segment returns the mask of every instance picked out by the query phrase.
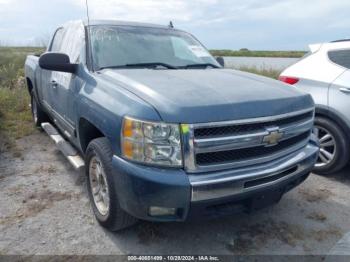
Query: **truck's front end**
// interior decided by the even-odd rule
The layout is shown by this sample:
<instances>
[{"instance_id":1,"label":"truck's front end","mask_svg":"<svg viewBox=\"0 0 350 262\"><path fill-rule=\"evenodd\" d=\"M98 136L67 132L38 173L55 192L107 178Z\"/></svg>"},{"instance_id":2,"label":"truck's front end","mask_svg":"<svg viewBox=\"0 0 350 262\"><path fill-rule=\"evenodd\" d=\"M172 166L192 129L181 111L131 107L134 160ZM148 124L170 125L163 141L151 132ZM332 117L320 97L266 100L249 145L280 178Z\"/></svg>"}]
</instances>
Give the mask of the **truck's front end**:
<instances>
[{"instance_id":1,"label":"truck's front end","mask_svg":"<svg viewBox=\"0 0 350 262\"><path fill-rule=\"evenodd\" d=\"M120 184L119 190L122 196L121 206L129 213L141 219L164 221L183 220L192 217L199 217L207 218L219 215L252 210L278 201L282 195L305 180L313 167L318 155L318 143L312 133L314 110L312 106L307 109L280 115L231 121L190 124L169 125L162 123L154 123L125 118L121 141L122 157L114 156L113 161L116 182Z\"/></svg>"},{"instance_id":2,"label":"truck's front end","mask_svg":"<svg viewBox=\"0 0 350 262\"><path fill-rule=\"evenodd\" d=\"M113 149L111 175L120 207L128 214L139 219L159 221L182 221L196 217L207 218L220 215L252 210L277 202L282 195L306 179L313 167L318 155L318 143L312 133L314 117L314 104L310 96L302 93L277 81L242 72L222 68L203 46L189 34L172 28L126 23L112 24L98 23L91 27L92 64L97 87L104 85L103 90L90 93L101 100L103 92L109 93L103 103L112 105L119 130L115 132L105 116L104 121L115 136L109 139ZM116 90L128 99L128 103L117 99L110 90ZM148 105L144 110L132 103L132 98Z\"/></svg>"}]
</instances>

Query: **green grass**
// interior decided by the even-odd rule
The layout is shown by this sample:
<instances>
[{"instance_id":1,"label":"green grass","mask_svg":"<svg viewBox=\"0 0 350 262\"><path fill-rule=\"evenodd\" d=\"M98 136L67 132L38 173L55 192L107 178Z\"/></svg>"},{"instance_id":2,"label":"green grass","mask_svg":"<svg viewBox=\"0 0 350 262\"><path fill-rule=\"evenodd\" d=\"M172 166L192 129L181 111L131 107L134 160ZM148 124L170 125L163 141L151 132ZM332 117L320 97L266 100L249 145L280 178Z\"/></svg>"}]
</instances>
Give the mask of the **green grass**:
<instances>
[{"instance_id":1,"label":"green grass","mask_svg":"<svg viewBox=\"0 0 350 262\"><path fill-rule=\"evenodd\" d=\"M255 67L247 67L241 66L243 67L234 68L241 71L243 71L248 72L260 75L268 77L275 79L279 79L278 78L281 72L280 70L277 70L269 68L259 69Z\"/></svg>"},{"instance_id":2,"label":"green grass","mask_svg":"<svg viewBox=\"0 0 350 262\"><path fill-rule=\"evenodd\" d=\"M234 56L257 57L276 57L295 58L299 58L305 55L307 53L304 51L255 51L246 49L243 49L239 50L210 50L211 54L214 56Z\"/></svg>"},{"instance_id":3,"label":"green grass","mask_svg":"<svg viewBox=\"0 0 350 262\"><path fill-rule=\"evenodd\" d=\"M16 88L14 89L0 88L0 130L4 131L12 138L17 139L27 135L31 133L33 129L32 119L29 106L30 100L29 94L25 88Z\"/></svg>"},{"instance_id":4,"label":"green grass","mask_svg":"<svg viewBox=\"0 0 350 262\"><path fill-rule=\"evenodd\" d=\"M29 106L30 98L25 85L24 74L24 63L27 55L31 53L38 53L42 52L42 48L22 47L0 47L0 151L5 148L13 145L15 140L32 133L35 129L33 125Z\"/></svg>"},{"instance_id":5,"label":"green grass","mask_svg":"<svg viewBox=\"0 0 350 262\"><path fill-rule=\"evenodd\" d=\"M42 48L28 47L0 47L0 88L13 88L16 86L16 82L18 78L23 77L24 73L24 63L27 55L33 53L40 53L43 51Z\"/></svg>"}]
</instances>

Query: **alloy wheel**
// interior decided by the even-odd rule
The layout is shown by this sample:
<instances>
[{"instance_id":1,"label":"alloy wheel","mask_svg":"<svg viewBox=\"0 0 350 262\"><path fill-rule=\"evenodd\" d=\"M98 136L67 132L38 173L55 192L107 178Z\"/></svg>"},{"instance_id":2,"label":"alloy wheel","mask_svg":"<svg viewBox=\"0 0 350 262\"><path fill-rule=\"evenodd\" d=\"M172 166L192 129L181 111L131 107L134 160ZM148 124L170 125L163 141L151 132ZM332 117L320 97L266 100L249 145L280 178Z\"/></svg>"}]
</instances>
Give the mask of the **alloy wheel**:
<instances>
[{"instance_id":1,"label":"alloy wheel","mask_svg":"<svg viewBox=\"0 0 350 262\"><path fill-rule=\"evenodd\" d=\"M334 136L326 129L323 127L319 126L315 126L314 129L314 133L318 139L320 144L320 149L319 156L317 162L315 166L318 167L323 167L329 164L334 160L337 148L336 145Z\"/></svg>"},{"instance_id":2,"label":"alloy wheel","mask_svg":"<svg viewBox=\"0 0 350 262\"><path fill-rule=\"evenodd\" d=\"M101 215L105 216L109 212L110 202L108 186L106 175L101 162L97 156L93 156L90 161L89 168L89 176L91 191L94 201L96 207Z\"/></svg>"},{"instance_id":3,"label":"alloy wheel","mask_svg":"<svg viewBox=\"0 0 350 262\"><path fill-rule=\"evenodd\" d=\"M32 95L32 103L31 103L33 118L35 123L39 122L38 121L38 111L37 104L34 97Z\"/></svg>"}]
</instances>

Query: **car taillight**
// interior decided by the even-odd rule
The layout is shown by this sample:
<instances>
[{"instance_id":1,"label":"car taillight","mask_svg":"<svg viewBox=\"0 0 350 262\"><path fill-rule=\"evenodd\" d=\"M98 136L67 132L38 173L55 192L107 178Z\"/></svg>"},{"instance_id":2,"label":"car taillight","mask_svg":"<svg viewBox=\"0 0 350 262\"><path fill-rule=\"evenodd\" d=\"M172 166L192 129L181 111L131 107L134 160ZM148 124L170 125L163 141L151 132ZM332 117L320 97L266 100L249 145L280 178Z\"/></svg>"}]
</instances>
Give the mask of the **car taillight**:
<instances>
[{"instance_id":1,"label":"car taillight","mask_svg":"<svg viewBox=\"0 0 350 262\"><path fill-rule=\"evenodd\" d=\"M280 75L279 80L288 84L292 85L296 84L299 80L299 79L295 77L281 76Z\"/></svg>"}]
</instances>

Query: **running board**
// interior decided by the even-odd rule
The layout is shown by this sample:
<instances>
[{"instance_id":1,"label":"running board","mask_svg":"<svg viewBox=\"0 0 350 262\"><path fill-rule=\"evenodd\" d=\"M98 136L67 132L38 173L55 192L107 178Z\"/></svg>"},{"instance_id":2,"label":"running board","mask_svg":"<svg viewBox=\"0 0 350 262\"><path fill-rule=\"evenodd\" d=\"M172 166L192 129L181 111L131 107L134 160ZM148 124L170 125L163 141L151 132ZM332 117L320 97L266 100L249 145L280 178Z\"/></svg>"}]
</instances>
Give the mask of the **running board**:
<instances>
[{"instance_id":1,"label":"running board","mask_svg":"<svg viewBox=\"0 0 350 262\"><path fill-rule=\"evenodd\" d=\"M41 126L50 137L55 143L58 148L68 160L76 170L80 170L79 171L83 169L85 165L84 161L77 150L67 141L62 137L56 129L57 128L53 127L50 123L42 123Z\"/></svg>"}]
</instances>

